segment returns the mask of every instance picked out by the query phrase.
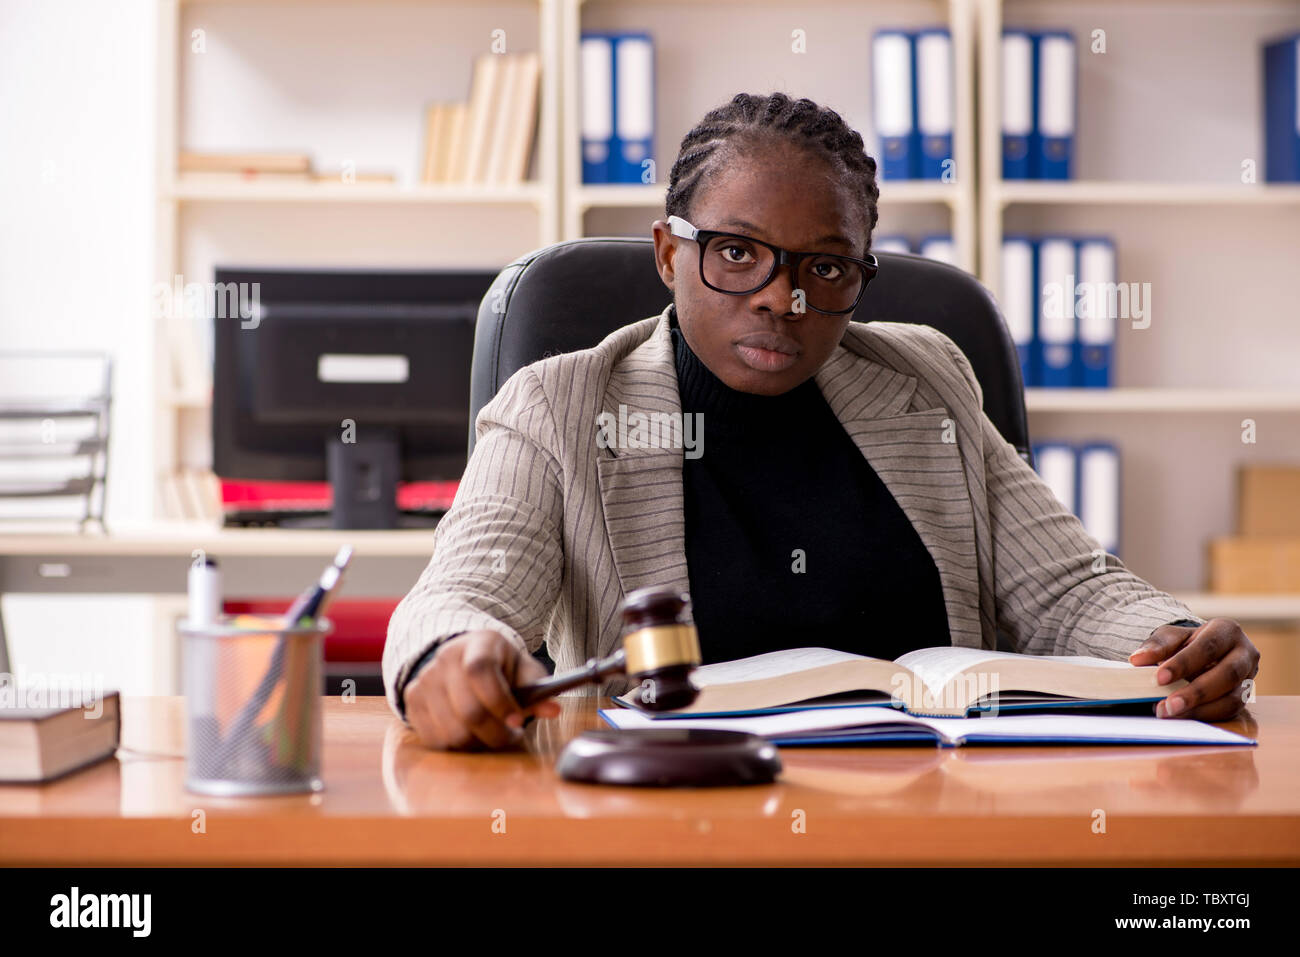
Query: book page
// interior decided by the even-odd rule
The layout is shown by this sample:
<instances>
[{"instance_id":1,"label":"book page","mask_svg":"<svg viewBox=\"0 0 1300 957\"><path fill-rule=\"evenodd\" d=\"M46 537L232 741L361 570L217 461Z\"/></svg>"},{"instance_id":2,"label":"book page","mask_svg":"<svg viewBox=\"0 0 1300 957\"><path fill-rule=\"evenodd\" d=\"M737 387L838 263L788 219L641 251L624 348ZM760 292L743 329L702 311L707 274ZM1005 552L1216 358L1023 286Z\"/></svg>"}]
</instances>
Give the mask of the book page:
<instances>
[{"instance_id":1,"label":"book page","mask_svg":"<svg viewBox=\"0 0 1300 957\"><path fill-rule=\"evenodd\" d=\"M797 732L806 732L880 725L922 725L922 721L894 708L858 707L791 712L750 717L716 718L675 718L669 725L632 710L617 708L600 710L601 717L618 728L639 728L676 729L697 728L746 731L766 737Z\"/></svg>"},{"instance_id":2,"label":"book page","mask_svg":"<svg viewBox=\"0 0 1300 957\"><path fill-rule=\"evenodd\" d=\"M924 684L928 693L938 699L942 698L942 688L965 668L994 660L1028 656L1019 656L1002 652L954 646L943 646L916 650L899 657L895 662L914 672Z\"/></svg>"},{"instance_id":3,"label":"book page","mask_svg":"<svg viewBox=\"0 0 1300 957\"><path fill-rule=\"evenodd\" d=\"M724 684L783 676L843 661L862 660L865 656L824 648L806 647L781 650L735 660L699 666L691 674L691 680L699 689L709 685Z\"/></svg>"},{"instance_id":4,"label":"book page","mask_svg":"<svg viewBox=\"0 0 1300 957\"><path fill-rule=\"evenodd\" d=\"M1164 719L1151 717L1045 714L967 718L916 718L954 742L971 736L1014 739L1037 738L1089 741L1103 740L1120 742L1142 741L1241 745L1255 743L1250 739L1203 722L1184 719Z\"/></svg>"},{"instance_id":5,"label":"book page","mask_svg":"<svg viewBox=\"0 0 1300 957\"><path fill-rule=\"evenodd\" d=\"M942 689L965 669L994 661L1036 659L1078 666L1123 669L1132 669L1136 667L1126 660L1105 659L1086 656L1045 656L993 651L952 646L918 649L899 657L896 662L909 668L919 677L931 694L938 698Z\"/></svg>"}]
</instances>

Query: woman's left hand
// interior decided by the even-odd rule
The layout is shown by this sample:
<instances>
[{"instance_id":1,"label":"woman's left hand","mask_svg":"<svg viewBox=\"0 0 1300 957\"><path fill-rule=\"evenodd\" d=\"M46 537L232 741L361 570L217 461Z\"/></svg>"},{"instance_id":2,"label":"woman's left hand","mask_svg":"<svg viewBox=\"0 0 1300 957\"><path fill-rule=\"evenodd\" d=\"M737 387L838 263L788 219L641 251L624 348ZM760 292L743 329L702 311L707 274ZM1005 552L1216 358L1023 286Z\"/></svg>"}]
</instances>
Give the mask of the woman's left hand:
<instances>
[{"instance_id":1,"label":"woman's left hand","mask_svg":"<svg viewBox=\"0 0 1300 957\"><path fill-rule=\"evenodd\" d=\"M1164 663L1157 673L1157 682L1163 686L1181 677L1190 684L1156 704L1156 717L1178 717L1215 722L1228 720L1237 716L1247 702L1246 681L1257 676L1260 654L1235 620L1215 617L1199 627L1163 625L1155 629L1129 658L1131 665L1142 666Z\"/></svg>"}]
</instances>

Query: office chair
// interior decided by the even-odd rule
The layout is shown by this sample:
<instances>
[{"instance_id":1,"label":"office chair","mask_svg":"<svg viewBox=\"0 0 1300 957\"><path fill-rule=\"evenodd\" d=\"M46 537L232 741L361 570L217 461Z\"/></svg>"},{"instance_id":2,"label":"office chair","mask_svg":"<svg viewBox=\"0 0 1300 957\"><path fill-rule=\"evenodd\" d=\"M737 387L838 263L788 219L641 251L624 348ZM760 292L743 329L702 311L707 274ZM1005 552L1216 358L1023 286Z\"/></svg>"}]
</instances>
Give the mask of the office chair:
<instances>
[{"instance_id":1,"label":"office chair","mask_svg":"<svg viewBox=\"0 0 1300 957\"><path fill-rule=\"evenodd\" d=\"M544 357L594 346L617 328L659 313L671 302L671 293L656 272L651 238L595 237L562 242L522 255L499 273L479 306L471 374L469 453L474 452L476 415L515 371ZM880 268L851 319L927 324L949 336L966 355L983 390L983 408L1000 433L1032 467L1033 463L1029 440L1022 379L1016 349L992 295L977 279L959 268L911 254L876 252Z\"/></svg>"},{"instance_id":2,"label":"office chair","mask_svg":"<svg viewBox=\"0 0 1300 957\"><path fill-rule=\"evenodd\" d=\"M660 313L672 300L655 267L652 238L592 237L561 242L523 255L500 272L479 306L471 371L469 454L474 453L476 415L515 371L543 357L593 347L616 328ZM959 268L911 254L876 252L880 267L853 316L853 321L888 321L926 324L948 335L969 359L983 392L983 408L1000 433L1033 467L1020 366L1016 348L992 295L977 279ZM544 644L534 656L551 671L555 669ZM998 633L998 647L1012 648L1005 635Z\"/></svg>"}]
</instances>

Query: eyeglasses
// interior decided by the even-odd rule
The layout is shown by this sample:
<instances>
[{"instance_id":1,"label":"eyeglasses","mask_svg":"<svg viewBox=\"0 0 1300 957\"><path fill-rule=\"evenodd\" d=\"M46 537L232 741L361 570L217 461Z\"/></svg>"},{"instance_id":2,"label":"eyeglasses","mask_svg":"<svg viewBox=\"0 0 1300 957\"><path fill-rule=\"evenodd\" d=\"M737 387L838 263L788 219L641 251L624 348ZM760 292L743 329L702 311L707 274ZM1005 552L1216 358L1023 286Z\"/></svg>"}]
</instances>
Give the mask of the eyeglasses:
<instances>
[{"instance_id":1,"label":"eyeglasses","mask_svg":"<svg viewBox=\"0 0 1300 957\"><path fill-rule=\"evenodd\" d=\"M878 261L869 253L867 259L817 252L793 252L744 235L713 230L699 229L680 217L671 215L667 220L672 235L696 241L702 250L699 259L701 280L708 288L731 295L747 295L761 290L772 280L779 265L789 264L796 279L796 289L804 291L806 305L818 312L830 314L845 314L855 310L867 286L877 273Z\"/></svg>"}]
</instances>

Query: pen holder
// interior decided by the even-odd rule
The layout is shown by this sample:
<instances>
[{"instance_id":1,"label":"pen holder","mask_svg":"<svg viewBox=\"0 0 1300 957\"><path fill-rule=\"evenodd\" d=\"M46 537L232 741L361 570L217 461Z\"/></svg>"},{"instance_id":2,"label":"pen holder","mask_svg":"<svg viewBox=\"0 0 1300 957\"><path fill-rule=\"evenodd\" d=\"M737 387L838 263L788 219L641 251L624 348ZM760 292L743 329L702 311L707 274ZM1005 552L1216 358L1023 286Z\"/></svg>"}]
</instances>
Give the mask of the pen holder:
<instances>
[{"instance_id":1,"label":"pen holder","mask_svg":"<svg viewBox=\"0 0 1300 957\"><path fill-rule=\"evenodd\" d=\"M305 627L285 628L281 620L224 615L211 625L193 626L187 618L177 626L183 638L183 680L189 736L185 788L198 793L232 796L313 792L321 790L322 694L323 637L333 628L326 618Z\"/></svg>"}]
</instances>

